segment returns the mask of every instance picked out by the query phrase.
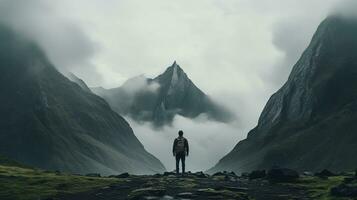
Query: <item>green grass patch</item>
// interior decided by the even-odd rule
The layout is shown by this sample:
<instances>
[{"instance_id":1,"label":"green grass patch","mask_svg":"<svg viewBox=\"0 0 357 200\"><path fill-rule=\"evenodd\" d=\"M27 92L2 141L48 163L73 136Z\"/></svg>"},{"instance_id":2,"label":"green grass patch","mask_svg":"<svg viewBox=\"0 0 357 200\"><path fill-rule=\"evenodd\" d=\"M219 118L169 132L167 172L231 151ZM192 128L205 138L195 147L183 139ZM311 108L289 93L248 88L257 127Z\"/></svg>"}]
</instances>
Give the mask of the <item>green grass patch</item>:
<instances>
[{"instance_id":1,"label":"green grass patch","mask_svg":"<svg viewBox=\"0 0 357 200\"><path fill-rule=\"evenodd\" d=\"M0 200L22 200L43 199L61 194L72 194L87 191L92 189L104 187L120 181L119 179L111 178L100 178L80 176L66 174L62 174L34 169L25 168L13 166L8 166L0 165Z\"/></svg>"}]
</instances>

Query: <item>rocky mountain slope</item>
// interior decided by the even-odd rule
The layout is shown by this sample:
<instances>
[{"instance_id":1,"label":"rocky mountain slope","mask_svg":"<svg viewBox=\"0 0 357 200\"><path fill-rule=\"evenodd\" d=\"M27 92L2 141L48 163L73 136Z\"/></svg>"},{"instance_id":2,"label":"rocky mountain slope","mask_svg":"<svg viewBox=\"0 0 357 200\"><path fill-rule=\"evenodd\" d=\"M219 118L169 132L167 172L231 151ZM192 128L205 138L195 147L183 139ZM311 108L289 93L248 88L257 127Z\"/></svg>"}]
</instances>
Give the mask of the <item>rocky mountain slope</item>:
<instances>
[{"instance_id":1,"label":"rocky mountain slope","mask_svg":"<svg viewBox=\"0 0 357 200\"><path fill-rule=\"evenodd\" d=\"M219 162L211 171L228 169L239 172L257 169L268 168L275 165L298 169L299 171L308 170L316 171L325 168L333 170L354 170L357 165L357 160L354 158L357 152L357 70L357 19L347 18L339 16L330 16L321 23L310 44L294 67L287 82L270 98L261 115L257 126L250 131L246 139L238 143L232 151L223 158Z\"/></svg>"},{"instance_id":2,"label":"rocky mountain slope","mask_svg":"<svg viewBox=\"0 0 357 200\"><path fill-rule=\"evenodd\" d=\"M165 170L160 161L147 152L135 136L130 126L122 117L112 110L104 100L90 92L86 92L79 86L58 72L38 46L5 26L0 26L0 150L0 154L29 165L46 169L58 170L79 173L99 172L103 174L111 174L123 172L140 173L153 173Z\"/></svg>"},{"instance_id":3,"label":"rocky mountain slope","mask_svg":"<svg viewBox=\"0 0 357 200\"><path fill-rule=\"evenodd\" d=\"M65 74L67 78L73 82L74 82L80 86L83 90L87 92L91 92L90 88L89 88L85 82L74 74L70 72L66 74Z\"/></svg>"},{"instance_id":4,"label":"rocky mountain slope","mask_svg":"<svg viewBox=\"0 0 357 200\"><path fill-rule=\"evenodd\" d=\"M146 121L153 122L154 125L161 126L171 123L175 115L179 115L190 118L194 118L202 114L206 114L209 119L225 122L230 121L234 116L222 106L214 102L191 81L179 65L175 61L172 66L168 67L164 73L153 79L146 78L143 76L134 77L126 82L120 87L108 90L101 88L93 88L92 91L107 100L114 110L121 114L130 116L132 118L138 121Z\"/></svg>"}]
</instances>

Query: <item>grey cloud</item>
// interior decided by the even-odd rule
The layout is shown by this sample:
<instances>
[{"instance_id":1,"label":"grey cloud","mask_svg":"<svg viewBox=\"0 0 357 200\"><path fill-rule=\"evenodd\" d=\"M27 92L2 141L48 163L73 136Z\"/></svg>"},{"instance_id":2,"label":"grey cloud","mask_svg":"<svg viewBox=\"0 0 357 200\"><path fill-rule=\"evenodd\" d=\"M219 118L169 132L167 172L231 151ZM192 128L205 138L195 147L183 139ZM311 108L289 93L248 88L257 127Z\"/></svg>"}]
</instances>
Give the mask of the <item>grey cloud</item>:
<instances>
[{"instance_id":1,"label":"grey cloud","mask_svg":"<svg viewBox=\"0 0 357 200\"><path fill-rule=\"evenodd\" d=\"M336 5L332 11L331 10L332 14L334 14L341 15L345 17L357 17L357 1L353 0L343 0L343 1Z\"/></svg>"},{"instance_id":2,"label":"grey cloud","mask_svg":"<svg viewBox=\"0 0 357 200\"><path fill-rule=\"evenodd\" d=\"M80 26L73 21L64 17L62 13L58 13L55 7L49 1L41 0L0 0L0 22L9 26L16 31L23 34L30 39L34 41L43 49L50 59L60 71L76 71L77 74L89 81L94 78L89 78L98 75L90 61L95 54L97 48L95 43L81 30Z\"/></svg>"}]
</instances>

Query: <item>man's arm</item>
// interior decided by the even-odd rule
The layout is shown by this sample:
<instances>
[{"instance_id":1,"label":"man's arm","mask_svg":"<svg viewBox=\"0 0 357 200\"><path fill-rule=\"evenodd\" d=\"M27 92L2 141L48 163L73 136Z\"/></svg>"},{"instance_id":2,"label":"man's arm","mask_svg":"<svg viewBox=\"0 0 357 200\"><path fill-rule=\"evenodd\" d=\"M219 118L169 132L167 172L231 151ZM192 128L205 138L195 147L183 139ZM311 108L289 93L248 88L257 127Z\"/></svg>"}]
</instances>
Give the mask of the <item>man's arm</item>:
<instances>
[{"instance_id":1,"label":"man's arm","mask_svg":"<svg viewBox=\"0 0 357 200\"><path fill-rule=\"evenodd\" d=\"M186 150L186 154L188 157L189 153L189 146L187 138L185 141Z\"/></svg>"},{"instance_id":2,"label":"man's arm","mask_svg":"<svg viewBox=\"0 0 357 200\"><path fill-rule=\"evenodd\" d=\"M175 138L173 145L173 146L172 150L174 156L175 154L175 149L177 141Z\"/></svg>"}]
</instances>

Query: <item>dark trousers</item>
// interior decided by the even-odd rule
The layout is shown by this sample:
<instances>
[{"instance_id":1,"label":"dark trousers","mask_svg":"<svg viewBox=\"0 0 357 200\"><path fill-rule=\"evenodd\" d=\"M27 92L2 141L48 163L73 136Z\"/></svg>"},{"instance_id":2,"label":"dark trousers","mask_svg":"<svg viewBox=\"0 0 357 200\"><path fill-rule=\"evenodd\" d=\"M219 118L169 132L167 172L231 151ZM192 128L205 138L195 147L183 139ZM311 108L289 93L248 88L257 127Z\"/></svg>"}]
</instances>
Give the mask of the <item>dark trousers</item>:
<instances>
[{"instance_id":1,"label":"dark trousers","mask_svg":"<svg viewBox=\"0 0 357 200\"><path fill-rule=\"evenodd\" d=\"M179 172L179 163L181 159L182 167L182 173L185 173L185 152L178 152L180 153L176 153L176 171L177 175Z\"/></svg>"}]
</instances>

